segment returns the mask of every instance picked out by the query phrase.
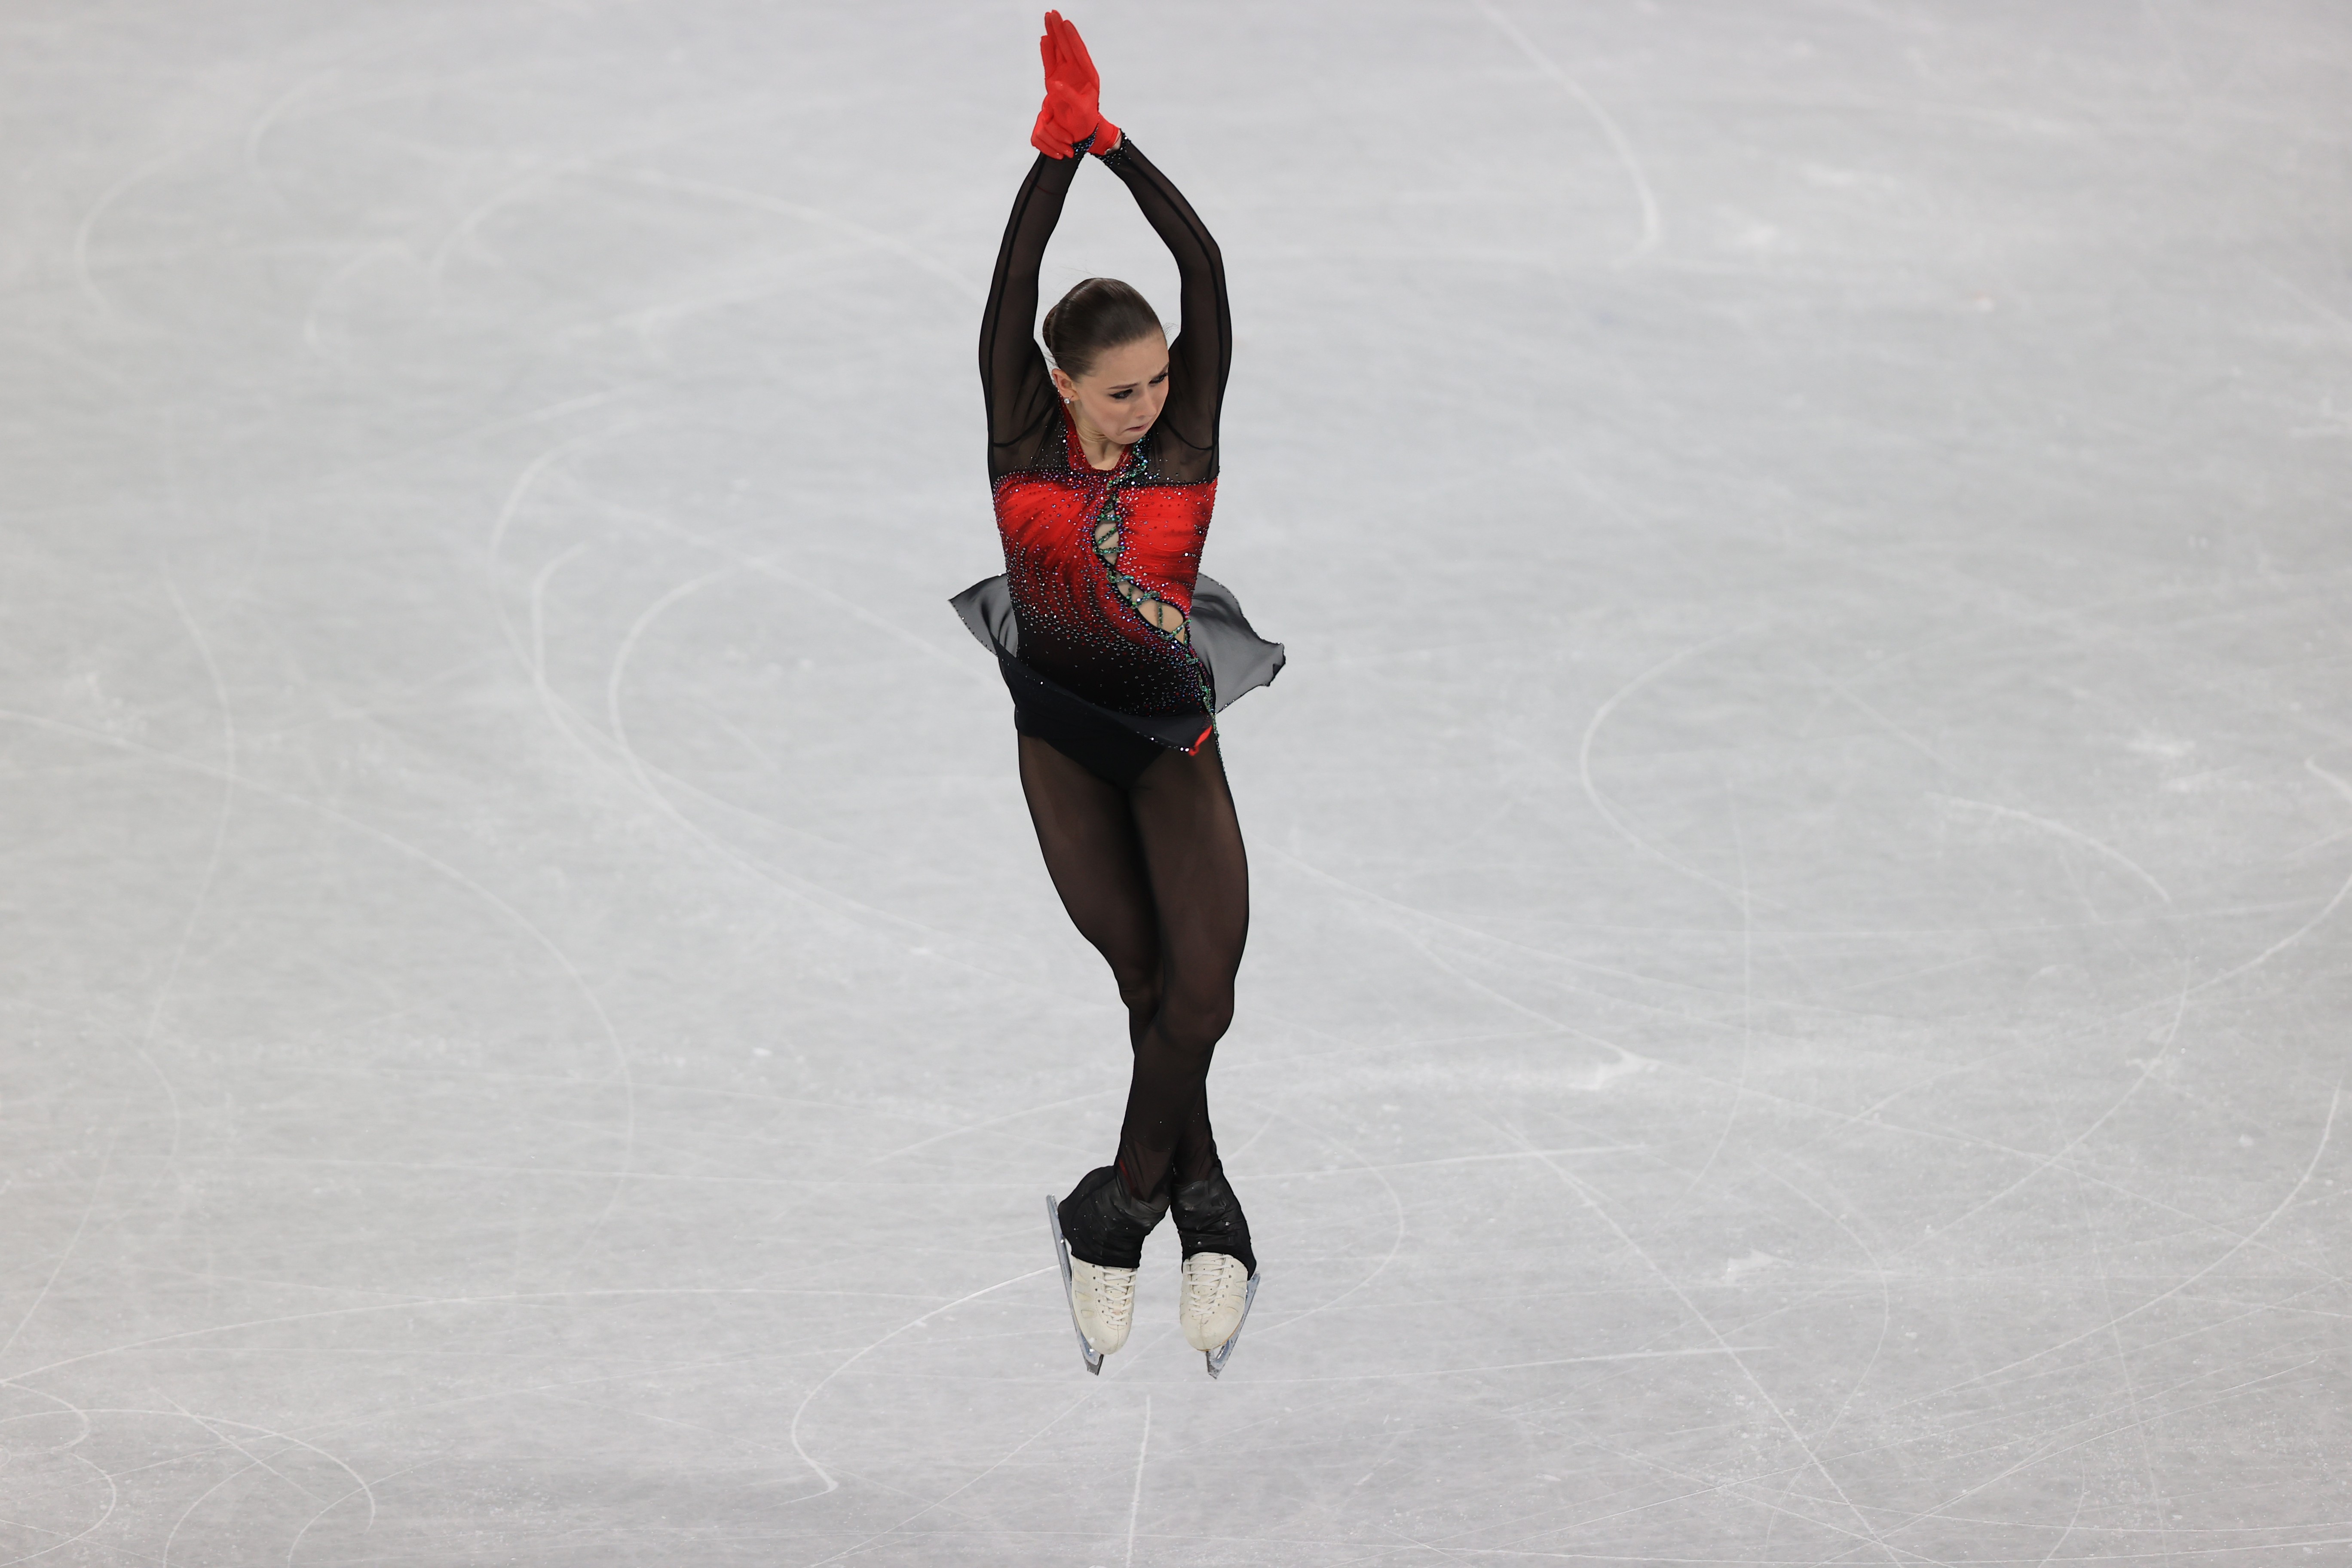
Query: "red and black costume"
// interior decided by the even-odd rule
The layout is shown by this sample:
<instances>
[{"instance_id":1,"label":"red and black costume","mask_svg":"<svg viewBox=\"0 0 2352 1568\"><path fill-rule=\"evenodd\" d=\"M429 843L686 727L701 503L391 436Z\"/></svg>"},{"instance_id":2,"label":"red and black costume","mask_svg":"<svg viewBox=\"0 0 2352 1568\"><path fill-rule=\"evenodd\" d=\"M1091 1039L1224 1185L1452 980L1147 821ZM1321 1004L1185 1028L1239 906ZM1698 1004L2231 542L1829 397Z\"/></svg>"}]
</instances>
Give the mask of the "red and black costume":
<instances>
[{"instance_id":1,"label":"red and black costume","mask_svg":"<svg viewBox=\"0 0 2352 1568\"><path fill-rule=\"evenodd\" d=\"M1032 142L1042 152L1022 185L1003 240L979 342L994 505L1007 569L953 600L973 635L994 652L1014 700L1021 781L1050 877L1077 930L1108 962L1127 1013L1133 1068L1115 1164L1092 1171L1056 1208L1056 1246L1090 1266L1133 1269L1144 1237L1164 1213L1175 1215L1185 1254L1226 1253L1256 1270L1247 1223L1223 1171L1207 1108L1205 1077L1229 1022L1248 922L1246 857L1215 736L1214 714L1282 668L1284 649L1255 636L1229 592L1198 571L1218 478L1218 422L1233 339L1219 247L1182 195L1097 111L1093 68L1073 28L1051 13L1043 46L1049 91ZM1108 471L1091 467L1034 335L1040 262L1079 165L1095 142L1179 264L1182 316L1160 417Z\"/></svg>"},{"instance_id":2,"label":"red and black costume","mask_svg":"<svg viewBox=\"0 0 2352 1568\"><path fill-rule=\"evenodd\" d=\"M1245 691L1271 680L1285 661L1282 647L1255 637L1230 593L1198 570L1217 489L1219 416L1233 339L1219 247L1182 195L1124 137L1100 160L1124 182L1179 265L1182 328L1171 347L1168 395L1157 423L1107 471L1090 466L1034 335L1040 263L1083 155L1038 157L1017 195L1001 247L979 342L995 510L1007 571L968 590L953 601L973 634L996 653L1015 701L1015 725L1116 783L1129 785L1163 749L1195 752L1214 730L1213 715ZM1171 630L1162 605L1182 616Z\"/></svg>"}]
</instances>

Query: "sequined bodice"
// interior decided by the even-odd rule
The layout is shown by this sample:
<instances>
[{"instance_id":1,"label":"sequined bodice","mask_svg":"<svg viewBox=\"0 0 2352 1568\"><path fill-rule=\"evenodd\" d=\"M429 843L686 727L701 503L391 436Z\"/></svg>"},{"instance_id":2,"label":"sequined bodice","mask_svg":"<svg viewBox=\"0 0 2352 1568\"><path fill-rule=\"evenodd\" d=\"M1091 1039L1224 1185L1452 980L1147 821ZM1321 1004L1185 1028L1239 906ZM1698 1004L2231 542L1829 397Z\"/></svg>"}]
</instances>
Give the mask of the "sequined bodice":
<instances>
[{"instance_id":1,"label":"sequined bodice","mask_svg":"<svg viewBox=\"0 0 2352 1568\"><path fill-rule=\"evenodd\" d=\"M1020 623L1023 661L1077 693L1108 707L1139 714L1191 711L1207 705L1201 675L1188 638L1194 584L1214 501L1216 481L1171 482L1156 473L1150 435L1108 472L1087 465L1066 415L1058 461L1004 475L995 485L994 502L1011 594Z\"/></svg>"},{"instance_id":2,"label":"sequined bodice","mask_svg":"<svg viewBox=\"0 0 2352 1568\"><path fill-rule=\"evenodd\" d=\"M1088 466L1034 336L1039 263L1083 155L1063 160L1039 156L1021 189L1007 227L981 331L980 358L990 433L990 467L1008 586L1019 625L1021 662L1090 700L1133 714L1194 712L1212 705L1189 636L1195 582L1216 491L1218 421L1233 339L1222 262L1215 242L1184 198L1129 142L1100 159L1126 185L1178 263L1183 328L1171 345L1168 392L1159 421L1110 471Z\"/></svg>"}]
</instances>

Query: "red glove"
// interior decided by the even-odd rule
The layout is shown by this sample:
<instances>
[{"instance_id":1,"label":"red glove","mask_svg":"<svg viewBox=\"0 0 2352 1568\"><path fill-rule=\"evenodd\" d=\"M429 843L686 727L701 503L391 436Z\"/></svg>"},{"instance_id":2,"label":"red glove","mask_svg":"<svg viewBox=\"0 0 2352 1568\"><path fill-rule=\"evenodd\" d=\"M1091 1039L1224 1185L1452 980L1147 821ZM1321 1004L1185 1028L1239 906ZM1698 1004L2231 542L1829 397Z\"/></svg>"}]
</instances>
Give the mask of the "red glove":
<instances>
[{"instance_id":1,"label":"red glove","mask_svg":"<svg viewBox=\"0 0 2352 1568\"><path fill-rule=\"evenodd\" d=\"M1101 117L1098 108L1099 77L1077 29L1056 12L1047 12L1040 48L1045 80L1045 96L1032 134L1032 144L1046 155L1059 159L1072 156L1076 143L1092 134L1092 151L1099 154L1112 150L1121 138L1118 128Z\"/></svg>"}]
</instances>

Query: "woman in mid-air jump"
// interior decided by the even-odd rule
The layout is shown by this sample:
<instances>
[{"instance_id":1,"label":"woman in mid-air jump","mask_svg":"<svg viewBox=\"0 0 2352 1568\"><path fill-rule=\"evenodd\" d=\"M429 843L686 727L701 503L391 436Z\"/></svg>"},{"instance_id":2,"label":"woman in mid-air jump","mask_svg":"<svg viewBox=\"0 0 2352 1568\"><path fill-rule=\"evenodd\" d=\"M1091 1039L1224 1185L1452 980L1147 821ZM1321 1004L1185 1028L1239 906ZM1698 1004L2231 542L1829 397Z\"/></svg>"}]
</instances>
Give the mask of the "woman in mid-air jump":
<instances>
[{"instance_id":1,"label":"woman in mid-air jump","mask_svg":"<svg viewBox=\"0 0 2352 1568\"><path fill-rule=\"evenodd\" d=\"M994 504L1007 570L956 598L968 626L996 653L1013 700L1020 775L1050 877L1076 928L1107 959L1128 1015L1133 1073L1114 1163L1089 1172L1051 1212L1057 1257L1089 1370L1128 1341L1143 1239L1171 1209L1182 1244L1180 1324L1214 1376L1232 1350L1258 1280L1247 1225L1218 1158L1203 1093L1213 1049L1228 1026L1247 923L1246 858L1220 755L1213 714L1281 668L1282 648L1255 637L1229 593L1197 570L1216 491L1219 415L1233 341L1220 251L1184 197L1097 110L1097 74L1074 26L1048 12L1042 46L1048 89L1031 140L1040 153L1018 193L998 259L979 342ZM1154 310L1129 284L1101 278L1080 281L1044 318L1048 361L1033 338L1040 260L1080 163L1089 151L1120 179L1178 262L1182 327L1171 346Z\"/></svg>"}]
</instances>

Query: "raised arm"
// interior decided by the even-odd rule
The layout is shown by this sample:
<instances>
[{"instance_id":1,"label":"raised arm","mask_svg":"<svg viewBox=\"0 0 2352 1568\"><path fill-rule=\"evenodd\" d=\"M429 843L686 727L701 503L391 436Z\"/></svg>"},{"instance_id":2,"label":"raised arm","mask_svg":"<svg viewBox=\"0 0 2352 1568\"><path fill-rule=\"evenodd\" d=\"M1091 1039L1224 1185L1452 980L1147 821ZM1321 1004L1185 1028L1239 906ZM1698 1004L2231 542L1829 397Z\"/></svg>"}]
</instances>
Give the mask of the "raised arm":
<instances>
[{"instance_id":1,"label":"raised arm","mask_svg":"<svg viewBox=\"0 0 2352 1568\"><path fill-rule=\"evenodd\" d=\"M1179 269L1181 325L1171 352L1170 393L1157 428L1166 458L1188 479L1210 479L1216 475L1219 414L1230 365L1233 331L1221 251L1203 223L1172 183L1123 135L1102 161L1126 184L1142 213L1171 253Z\"/></svg>"},{"instance_id":2,"label":"raised arm","mask_svg":"<svg viewBox=\"0 0 2352 1568\"><path fill-rule=\"evenodd\" d=\"M1091 147L1108 147L1102 159L1122 181L1178 264L1181 328L1171 350L1170 392L1151 439L1167 477L1185 482L1216 477L1219 415L1230 363L1232 329L1220 250L1198 216L1177 189L1098 110L1098 76L1077 30L1056 13L1048 11L1040 45L1047 91L1031 140L1042 154L1023 187L1007 228L983 324L980 360L989 404L992 476L997 477L1034 461L1043 435L1057 428L1052 416L1057 397L1033 335L1039 264L1078 163Z\"/></svg>"},{"instance_id":3,"label":"raised arm","mask_svg":"<svg viewBox=\"0 0 2352 1568\"><path fill-rule=\"evenodd\" d=\"M1040 153L1019 190L1003 239L979 337L979 363L988 424L991 480L1034 462L1043 437L1059 432L1052 416L1058 401L1034 331L1038 302L1040 265L1081 157L1057 158Z\"/></svg>"}]
</instances>

